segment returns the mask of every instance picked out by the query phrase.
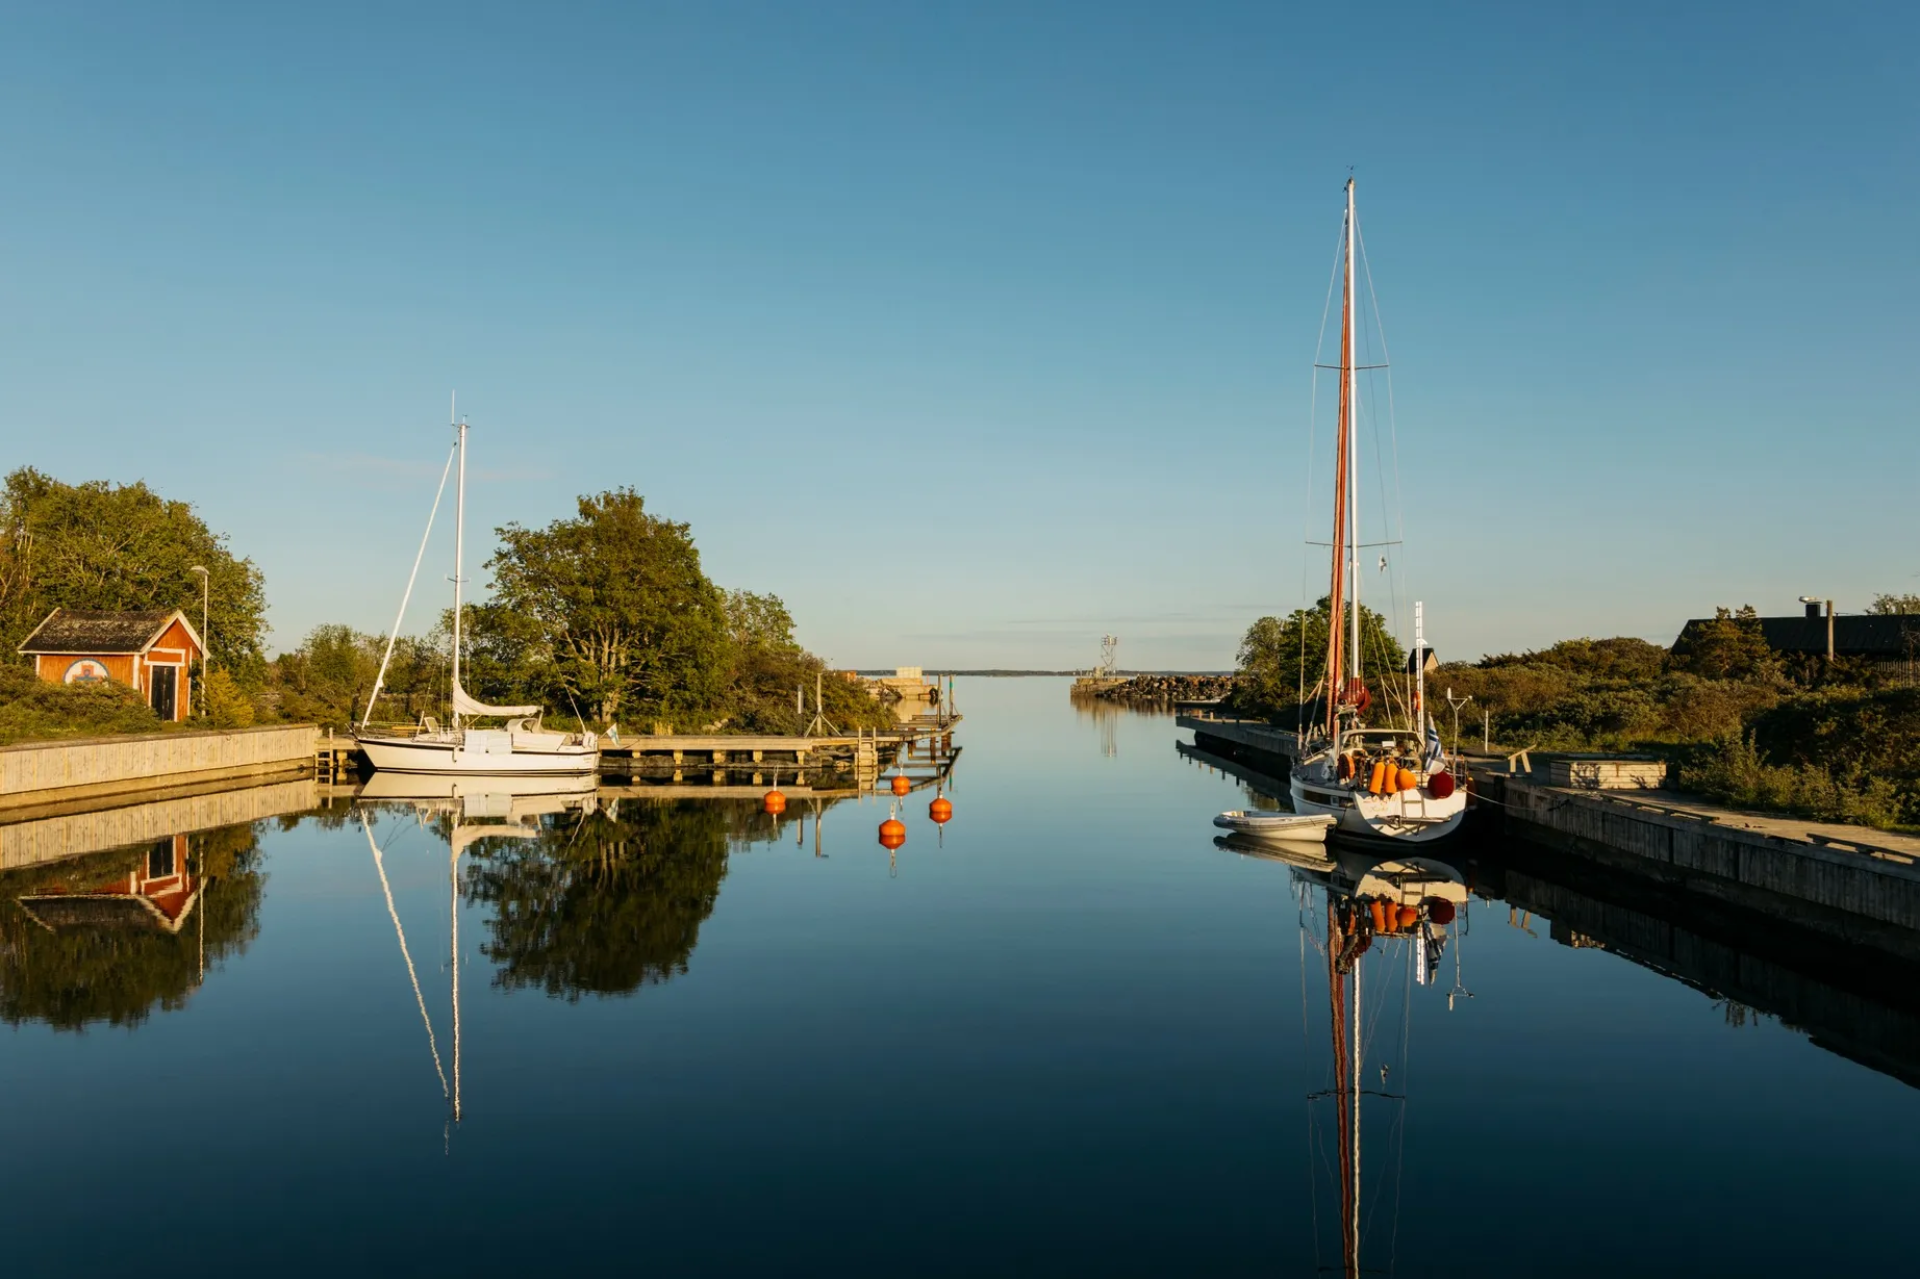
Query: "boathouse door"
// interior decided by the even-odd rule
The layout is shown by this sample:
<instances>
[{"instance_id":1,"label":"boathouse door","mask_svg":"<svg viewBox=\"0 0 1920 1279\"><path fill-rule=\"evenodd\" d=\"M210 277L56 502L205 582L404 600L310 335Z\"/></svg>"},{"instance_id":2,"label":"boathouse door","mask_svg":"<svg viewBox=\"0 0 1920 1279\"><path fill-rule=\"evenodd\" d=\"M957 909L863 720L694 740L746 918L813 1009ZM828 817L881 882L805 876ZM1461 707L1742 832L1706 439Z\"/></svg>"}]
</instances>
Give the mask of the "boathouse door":
<instances>
[{"instance_id":1,"label":"boathouse door","mask_svg":"<svg viewBox=\"0 0 1920 1279\"><path fill-rule=\"evenodd\" d=\"M177 668L172 666L153 666L148 668L151 681L151 705L161 720L171 722L176 718Z\"/></svg>"}]
</instances>

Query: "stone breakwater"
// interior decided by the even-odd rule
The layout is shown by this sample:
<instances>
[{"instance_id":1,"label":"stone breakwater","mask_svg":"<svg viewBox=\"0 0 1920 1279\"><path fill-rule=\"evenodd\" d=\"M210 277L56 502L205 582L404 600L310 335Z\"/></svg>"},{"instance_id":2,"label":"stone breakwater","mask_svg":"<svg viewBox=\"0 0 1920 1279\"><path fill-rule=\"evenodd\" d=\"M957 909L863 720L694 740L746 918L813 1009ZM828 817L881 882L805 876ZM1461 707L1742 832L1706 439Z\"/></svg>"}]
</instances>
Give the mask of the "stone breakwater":
<instances>
[{"instance_id":1,"label":"stone breakwater","mask_svg":"<svg viewBox=\"0 0 1920 1279\"><path fill-rule=\"evenodd\" d=\"M1169 703L1187 701L1213 701L1227 696L1234 687L1234 677L1217 675L1141 675L1082 694L1101 700L1134 703Z\"/></svg>"}]
</instances>

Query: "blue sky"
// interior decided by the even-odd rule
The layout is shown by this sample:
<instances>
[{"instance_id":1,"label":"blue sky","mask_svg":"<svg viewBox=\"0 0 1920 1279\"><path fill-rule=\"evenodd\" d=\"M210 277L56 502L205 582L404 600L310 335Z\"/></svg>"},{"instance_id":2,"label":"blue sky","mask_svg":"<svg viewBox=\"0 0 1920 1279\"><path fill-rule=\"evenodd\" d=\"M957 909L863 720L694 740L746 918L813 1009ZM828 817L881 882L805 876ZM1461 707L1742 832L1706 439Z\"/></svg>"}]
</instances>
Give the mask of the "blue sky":
<instances>
[{"instance_id":1,"label":"blue sky","mask_svg":"<svg viewBox=\"0 0 1920 1279\"><path fill-rule=\"evenodd\" d=\"M716 581L782 595L811 647L841 664L1084 666L1112 630L1130 666L1226 667L1246 622L1318 592L1324 503L1303 510L1313 354L1350 165L1393 361L1406 548L1392 554L1444 657L1620 632L1665 640L1719 602L1788 613L1810 591L1857 609L1877 590L1920 591L1913 496L1920 455L1913 388L1920 142L1915 9L1889 5L1346 6L1096 3L713 3L593 6L53 6L0 13L0 460L78 479L142 480L192 502L265 570L279 645L326 619L387 626L440 469L449 389L473 423L470 531L568 515L575 494L630 483L660 512L690 522Z\"/></svg>"}]
</instances>

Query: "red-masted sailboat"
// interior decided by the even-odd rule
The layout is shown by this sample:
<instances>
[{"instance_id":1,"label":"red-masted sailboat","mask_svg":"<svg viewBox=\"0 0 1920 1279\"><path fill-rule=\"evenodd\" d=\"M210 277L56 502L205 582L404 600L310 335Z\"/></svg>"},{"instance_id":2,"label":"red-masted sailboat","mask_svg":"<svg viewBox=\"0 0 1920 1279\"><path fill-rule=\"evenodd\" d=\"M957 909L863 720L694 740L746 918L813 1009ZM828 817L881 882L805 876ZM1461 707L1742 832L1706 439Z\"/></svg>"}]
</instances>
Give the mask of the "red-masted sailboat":
<instances>
[{"instance_id":1,"label":"red-masted sailboat","mask_svg":"<svg viewBox=\"0 0 1920 1279\"><path fill-rule=\"evenodd\" d=\"M1424 708L1424 678L1427 654L1422 604L1415 603L1415 636L1407 712L1399 723L1377 702L1362 680L1362 611L1359 596L1357 305L1355 279L1358 239L1354 181L1346 184L1340 372L1328 643L1322 689L1323 716L1301 734L1301 755L1291 770L1290 795L1296 813L1332 815L1340 834L1425 844L1455 834L1464 819L1467 797L1448 768L1437 730Z\"/></svg>"}]
</instances>

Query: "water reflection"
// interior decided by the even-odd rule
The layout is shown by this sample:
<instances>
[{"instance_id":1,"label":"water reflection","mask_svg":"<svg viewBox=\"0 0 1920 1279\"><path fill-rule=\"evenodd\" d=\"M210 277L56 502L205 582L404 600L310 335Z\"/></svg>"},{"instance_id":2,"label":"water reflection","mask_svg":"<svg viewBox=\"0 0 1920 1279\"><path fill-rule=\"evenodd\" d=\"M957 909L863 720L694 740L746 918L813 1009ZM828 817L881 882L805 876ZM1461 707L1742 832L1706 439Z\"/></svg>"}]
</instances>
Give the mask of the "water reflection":
<instances>
[{"instance_id":1,"label":"water reflection","mask_svg":"<svg viewBox=\"0 0 1920 1279\"><path fill-rule=\"evenodd\" d=\"M1176 753L1190 764L1239 783L1245 799L1244 808L1253 811L1292 811L1286 783L1272 778L1224 756L1220 756L1183 742L1175 742Z\"/></svg>"},{"instance_id":2,"label":"water reflection","mask_svg":"<svg viewBox=\"0 0 1920 1279\"><path fill-rule=\"evenodd\" d=\"M621 799L547 823L529 839L480 841L462 886L468 901L491 907L482 952L498 966L494 984L507 988L536 987L553 996L577 1001L583 994L622 995L686 972L702 926L711 915L727 872L730 847L742 836L751 807L741 801L649 800Z\"/></svg>"},{"instance_id":3,"label":"water reflection","mask_svg":"<svg viewBox=\"0 0 1920 1279\"><path fill-rule=\"evenodd\" d=\"M1797 928L1790 917L1765 918L1526 844L1491 845L1475 866L1477 893L1506 902L1512 926L1571 949L1603 951L1699 991L1732 1029L1744 1028L1765 1015L1806 1035L1818 1047L1920 1088L1920 973L1913 964Z\"/></svg>"},{"instance_id":4,"label":"water reflection","mask_svg":"<svg viewBox=\"0 0 1920 1279\"><path fill-rule=\"evenodd\" d=\"M0 1018L13 1026L40 1020L60 1030L75 1031L97 1023L134 1028L154 1012L182 1009L209 969L243 952L256 936L264 884L257 829L250 823L194 833L169 834L150 842L57 859L0 873Z\"/></svg>"},{"instance_id":5,"label":"water reflection","mask_svg":"<svg viewBox=\"0 0 1920 1279\"><path fill-rule=\"evenodd\" d=\"M1401 858L1334 844L1265 842L1235 835L1216 838L1216 846L1247 857L1282 863L1291 870L1300 932L1302 1029L1319 1024L1321 1039L1309 1033L1306 1054L1307 1143L1311 1196L1309 1204L1317 1272L1336 1272L1351 1279L1365 1273L1391 1273L1395 1266L1404 1140L1414 999L1438 997L1444 971L1452 980L1444 996L1449 1011L1470 994L1465 988L1459 941L1467 931L1470 899L1463 868L1434 857Z\"/></svg>"},{"instance_id":6,"label":"water reflection","mask_svg":"<svg viewBox=\"0 0 1920 1279\"><path fill-rule=\"evenodd\" d=\"M795 844L805 847L806 818L812 815L814 854L824 856L820 832L832 799L797 800L790 817L770 818L755 801L736 798L653 798L593 788L592 781L416 778L377 774L360 793L365 809L403 808L450 845L461 902L484 908L480 952L495 965L492 983L502 989L536 989L559 999L627 995L687 972L702 926L714 911L733 851L752 843L782 841L791 822Z\"/></svg>"}]
</instances>

